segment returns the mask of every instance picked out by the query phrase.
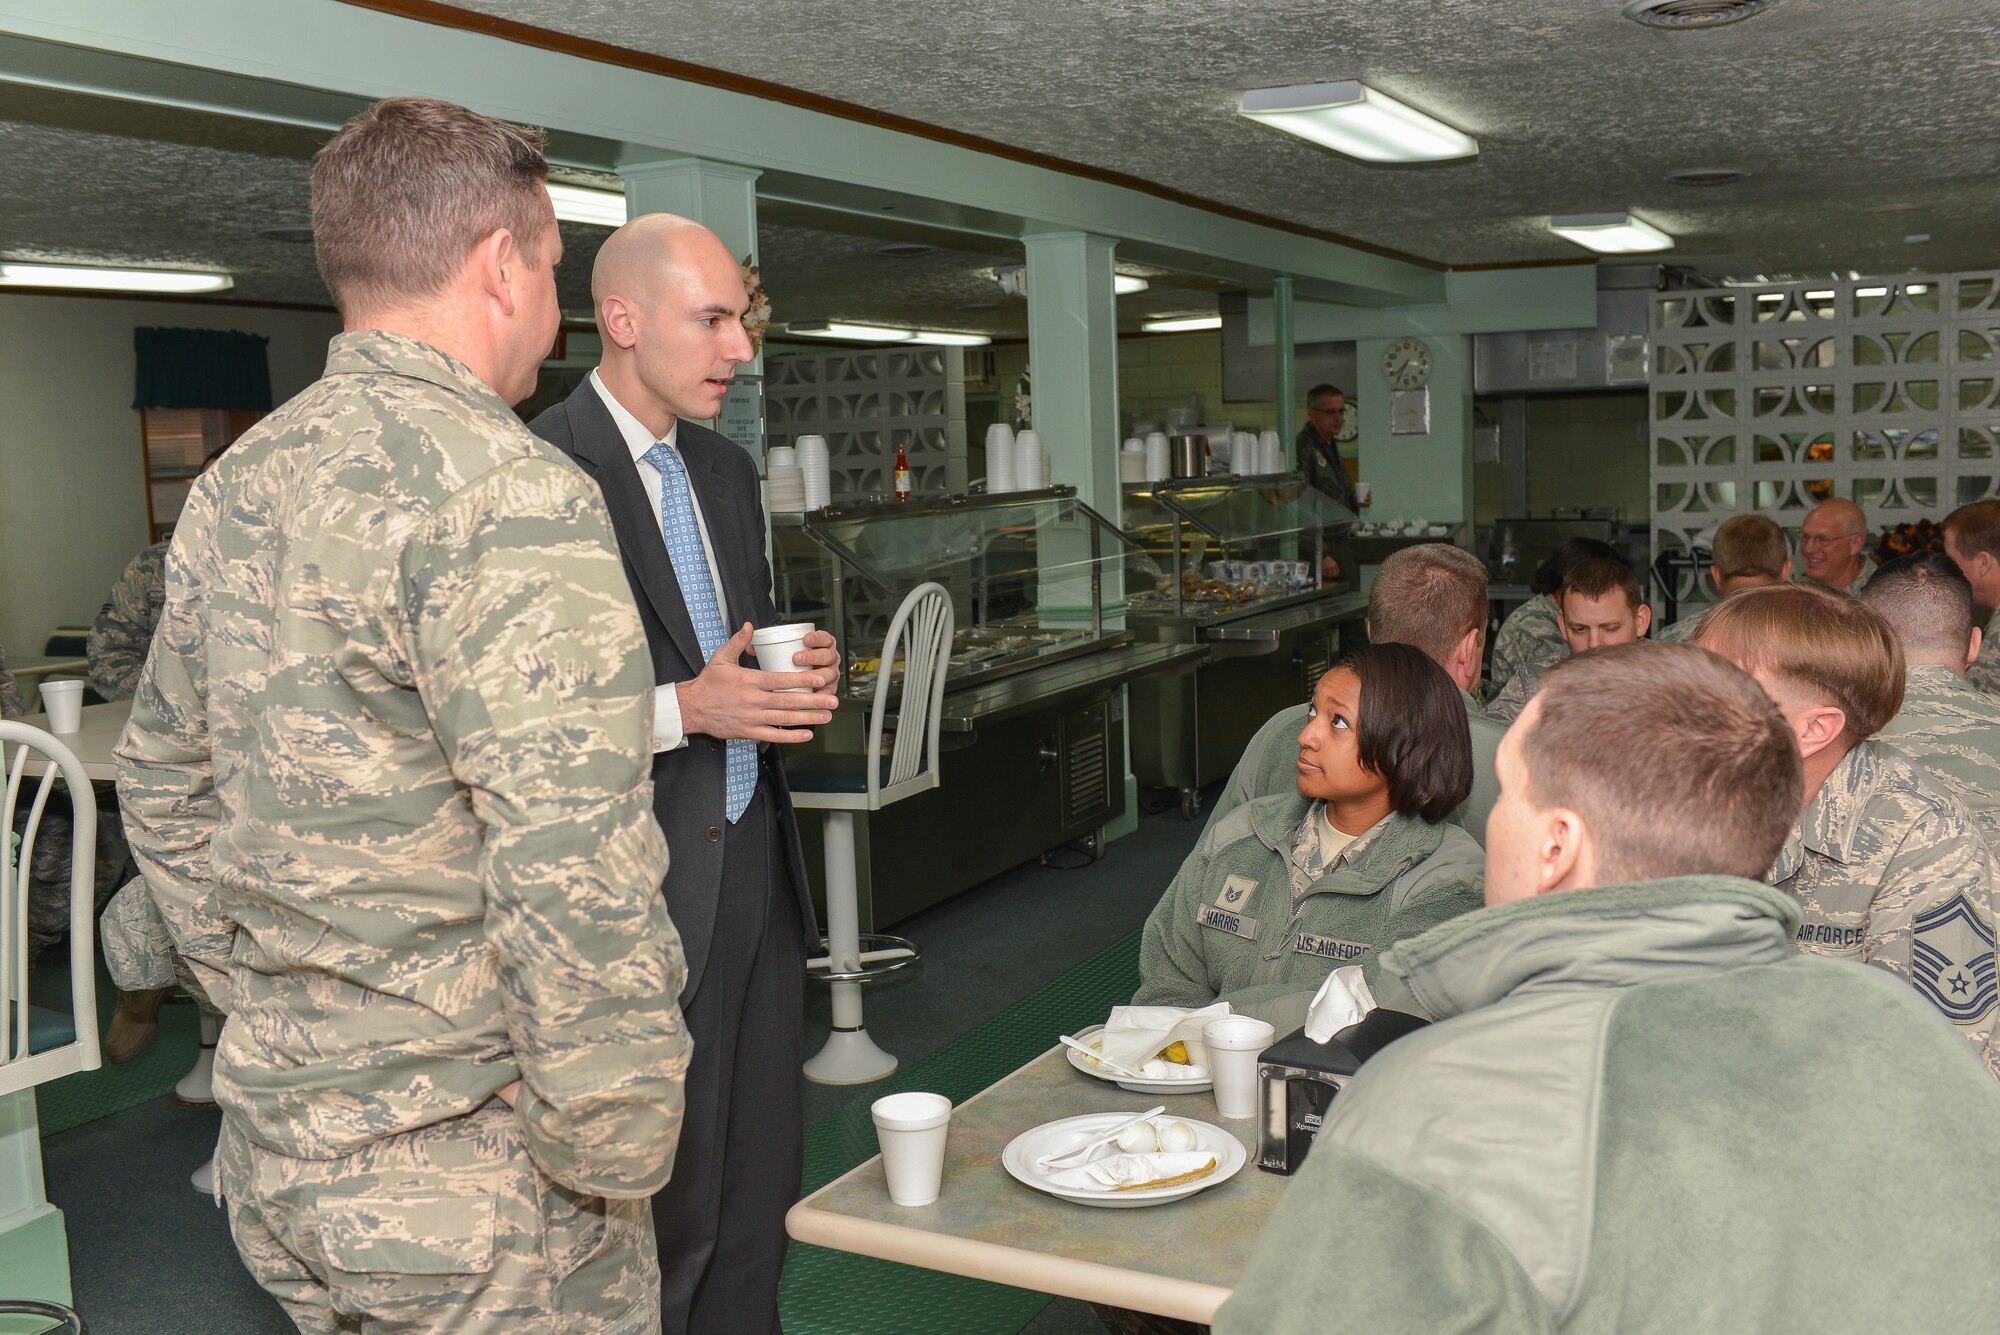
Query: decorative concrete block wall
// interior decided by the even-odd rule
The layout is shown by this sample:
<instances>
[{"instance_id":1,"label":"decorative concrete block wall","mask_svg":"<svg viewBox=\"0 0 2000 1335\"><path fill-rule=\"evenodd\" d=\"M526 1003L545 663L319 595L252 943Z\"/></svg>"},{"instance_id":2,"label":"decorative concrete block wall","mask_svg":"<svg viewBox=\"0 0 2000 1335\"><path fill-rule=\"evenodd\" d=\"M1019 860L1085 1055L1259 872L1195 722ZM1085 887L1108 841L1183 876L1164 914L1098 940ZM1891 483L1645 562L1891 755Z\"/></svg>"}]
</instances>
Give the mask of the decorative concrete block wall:
<instances>
[{"instance_id":1,"label":"decorative concrete block wall","mask_svg":"<svg viewBox=\"0 0 2000 1335\"><path fill-rule=\"evenodd\" d=\"M1731 513L1751 511L1771 516L1794 537L1809 508L1834 495L1862 506L1872 531L1944 513L2000 491L2000 273L1968 273L1668 292L1653 297L1650 348L1652 522L1654 553L1690 549Z\"/></svg>"}]
</instances>

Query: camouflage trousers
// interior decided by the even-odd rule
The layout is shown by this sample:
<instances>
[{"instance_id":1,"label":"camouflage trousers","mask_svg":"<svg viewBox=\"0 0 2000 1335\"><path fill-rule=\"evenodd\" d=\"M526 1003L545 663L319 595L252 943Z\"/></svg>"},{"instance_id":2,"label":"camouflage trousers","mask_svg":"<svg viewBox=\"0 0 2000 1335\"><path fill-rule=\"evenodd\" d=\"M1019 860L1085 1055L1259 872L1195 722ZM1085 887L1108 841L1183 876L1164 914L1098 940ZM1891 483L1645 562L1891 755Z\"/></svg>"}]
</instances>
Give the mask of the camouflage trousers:
<instances>
[{"instance_id":1,"label":"camouflage trousers","mask_svg":"<svg viewBox=\"0 0 2000 1335\"><path fill-rule=\"evenodd\" d=\"M71 806L59 791L52 794L39 826L30 863L31 879L27 927L31 954L38 953L67 933L71 925L71 903L74 823ZM93 875L94 897L92 916L100 912L119 885L130 852L114 796L107 791L99 791ZM25 797L17 821L24 820L28 803Z\"/></svg>"},{"instance_id":2,"label":"camouflage trousers","mask_svg":"<svg viewBox=\"0 0 2000 1335\"><path fill-rule=\"evenodd\" d=\"M658 1259L648 1201L584 1197L552 1182L530 1160L513 1111L496 1100L471 1114L382 1140L339 1160L298 1160L251 1145L228 1114L214 1165L236 1245L251 1273L306 1335L418 1335L657 1335L661 1319Z\"/></svg>"},{"instance_id":3,"label":"camouflage trousers","mask_svg":"<svg viewBox=\"0 0 2000 1335\"><path fill-rule=\"evenodd\" d=\"M220 1019L221 1013L194 982L191 971L174 947L171 936L142 878L135 878L113 895L99 917L98 937L107 970L118 991L139 992L180 986L186 990L204 1013Z\"/></svg>"}]
</instances>

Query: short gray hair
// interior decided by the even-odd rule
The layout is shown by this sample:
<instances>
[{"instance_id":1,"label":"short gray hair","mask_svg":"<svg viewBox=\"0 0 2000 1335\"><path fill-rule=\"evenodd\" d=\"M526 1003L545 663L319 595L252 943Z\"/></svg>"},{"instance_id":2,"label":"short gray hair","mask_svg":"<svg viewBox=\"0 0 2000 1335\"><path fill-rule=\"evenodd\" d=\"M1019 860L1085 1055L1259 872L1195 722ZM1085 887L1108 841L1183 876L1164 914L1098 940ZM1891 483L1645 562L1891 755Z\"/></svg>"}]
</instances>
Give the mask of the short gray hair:
<instances>
[{"instance_id":1,"label":"short gray hair","mask_svg":"<svg viewBox=\"0 0 2000 1335\"><path fill-rule=\"evenodd\" d=\"M441 100L408 97L380 100L351 120L318 152L312 172L312 220L318 267L339 309L399 306L435 295L447 285L479 242L501 228L510 230L529 265L539 265L541 234L548 220L543 132L513 125Z\"/></svg>"}]
</instances>

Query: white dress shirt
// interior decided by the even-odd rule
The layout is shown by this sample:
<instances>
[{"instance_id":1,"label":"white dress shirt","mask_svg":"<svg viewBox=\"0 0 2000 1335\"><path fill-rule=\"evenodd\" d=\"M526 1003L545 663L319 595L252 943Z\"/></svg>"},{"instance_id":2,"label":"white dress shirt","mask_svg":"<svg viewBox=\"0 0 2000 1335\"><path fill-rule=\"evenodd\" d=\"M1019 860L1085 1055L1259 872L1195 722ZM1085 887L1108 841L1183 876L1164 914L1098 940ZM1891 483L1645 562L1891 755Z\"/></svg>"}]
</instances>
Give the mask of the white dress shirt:
<instances>
[{"instance_id":1,"label":"white dress shirt","mask_svg":"<svg viewBox=\"0 0 2000 1335\"><path fill-rule=\"evenodd\" d=\"M644 456L658 443L677 453L678 421L671 427L663 441L656 440L646 426L621 405L593 369L588 379L620 430L650 501L652 514L658 524L661 511L662 475ZM656 752L678 749L687 744L675 682L656 687L654 738ZM703 552L725 631L735 631L701 506L690 485L690 499ZM665 542L664 525L659 526L663 547Z\"/></svg>"}]
</instances>

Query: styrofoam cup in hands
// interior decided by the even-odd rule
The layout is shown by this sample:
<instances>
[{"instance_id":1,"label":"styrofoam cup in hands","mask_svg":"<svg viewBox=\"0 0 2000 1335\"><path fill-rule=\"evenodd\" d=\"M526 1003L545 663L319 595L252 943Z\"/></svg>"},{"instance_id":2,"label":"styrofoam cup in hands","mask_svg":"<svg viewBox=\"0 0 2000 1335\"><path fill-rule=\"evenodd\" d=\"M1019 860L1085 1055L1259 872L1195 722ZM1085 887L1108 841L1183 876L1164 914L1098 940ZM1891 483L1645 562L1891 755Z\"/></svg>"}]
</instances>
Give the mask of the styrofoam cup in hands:
<instances>
[{"instance_id":1,"label":"styrofoam cup in hands","mask_svg":"<svg viewBox=\"0 0 2000 1335\"><path fill-rule=\"evenodd\" d=\"M814 622L784 624L753 630L751 645L760 669L767 672L795 672L812 670L797 665L794 657L805 648L805 637L816 628ZM784 688L792 692L809 692L809 687Z\"/></svg>"}]
</instances>

